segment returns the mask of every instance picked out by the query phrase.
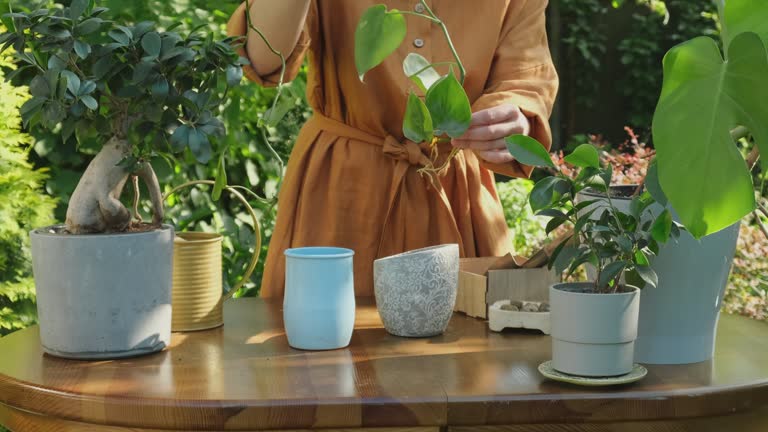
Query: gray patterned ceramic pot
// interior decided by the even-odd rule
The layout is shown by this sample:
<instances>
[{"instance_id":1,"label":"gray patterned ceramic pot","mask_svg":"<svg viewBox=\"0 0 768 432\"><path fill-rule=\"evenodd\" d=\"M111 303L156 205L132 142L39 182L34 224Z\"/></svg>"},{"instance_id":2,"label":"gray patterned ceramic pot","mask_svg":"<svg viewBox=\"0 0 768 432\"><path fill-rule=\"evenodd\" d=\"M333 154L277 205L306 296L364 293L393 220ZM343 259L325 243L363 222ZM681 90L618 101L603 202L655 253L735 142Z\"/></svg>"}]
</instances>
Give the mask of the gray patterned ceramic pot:
<instances>
[{"instance_id":1,"label":"gray patterned ceramic pot","mask_svg":"<svg viewBox=\"0 0 768 432\"><path fill-rule=\"evenodd\" d=\"M452 315L457 293L459 266L459 251L457 243L415 250L374 261L374 285L377 308L387 331L396 336L411 337L430 337L444 332Z\"/></svg>"}]
</instances>

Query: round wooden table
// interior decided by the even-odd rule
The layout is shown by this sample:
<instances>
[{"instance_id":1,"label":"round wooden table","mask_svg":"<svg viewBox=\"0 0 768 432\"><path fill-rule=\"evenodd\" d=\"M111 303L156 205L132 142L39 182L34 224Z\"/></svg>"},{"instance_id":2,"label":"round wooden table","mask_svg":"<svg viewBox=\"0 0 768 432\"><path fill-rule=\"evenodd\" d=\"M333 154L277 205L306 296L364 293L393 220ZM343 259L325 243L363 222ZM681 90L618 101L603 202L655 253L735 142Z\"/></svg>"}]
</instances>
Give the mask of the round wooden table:
<instances>
[{"instance_id":1,"label":"round wooden table","mask_svg":"<svg viewBox=\"0 0 768 432\"><path fill-rule=\"evenodd\" d=\"M405 339L387 335L371 302L359 300L356 329L350 348L325 352L304 352L290 349L283 330L281 304L257 299L236 299L225 304L225 327L209 331L175 334L170 349L153 355L125 360L88 362L58 359L42 353L36 326L0 339L0 422L14 431L157 431L319 429L362 429L387 428L391 431L529 431L534 432L613 431L768 432L768 325L739 317L722 316L714 361L684 366L649 366L649 375L640 383L614 388L585 388L548 381L537 373L537 366L550 357L550 338L536 332L512 331L501 334L490 333L485 322L456 314L444 336L427 339Z\"/></svg>"}]
</instances>

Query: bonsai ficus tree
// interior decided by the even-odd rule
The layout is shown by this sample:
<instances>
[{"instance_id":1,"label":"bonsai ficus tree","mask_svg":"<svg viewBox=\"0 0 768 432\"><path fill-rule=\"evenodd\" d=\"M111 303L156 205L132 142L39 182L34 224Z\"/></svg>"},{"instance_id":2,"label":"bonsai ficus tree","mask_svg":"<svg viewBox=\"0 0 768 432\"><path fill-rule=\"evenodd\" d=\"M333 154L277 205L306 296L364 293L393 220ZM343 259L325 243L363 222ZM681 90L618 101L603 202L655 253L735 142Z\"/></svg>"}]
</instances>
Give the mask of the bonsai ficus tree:
<instances>
[{"instance_id":1,"label":"bonsai ficus tree","mask_svg":"<svg viewBox=\"0 0 768 432\"><path fill-rule=\"evenodd\" d=\"M674 209L693 236L698 238L716 232L733 224L756 209L768 217L768 210L756 200L752 173L762 152L762 172L768 172L768 76L768 2L761 0L716 0L720 16L721 30L721 44L709 37L701 36L674 47L666 54L663 64L664 76L663 87L653 120L653 141L656 149L660 184ZM737 144L740 139L752 140L754 148L745 160ZM768 236L768 230L763 226L764 233Z\"/></svg>"},{"instance_id":2,"label":"bonsai ficus tree","mask_svg":"<svg viewBox=\"0 0 768 432\"><path fill-rule=\"evenodd\" d=\"M658 283L658 277L650 265L651 258L659 253L660 245L680 235L682 226L674 221L669 210L657 204L656 196L663 200L653 172L647 176L645 184L646 191L632 198L629 212L620 211L614 204L611 184L613 173L611 166L604 166L601 162L599 153L595 147L589 144L582 144L563 160L579 171L574 178L565 175L558 170L555 175L546 177L536 183L530 194L529 201L534 212L539 215L552 217L546 228L548 235L566 223L573 228L558 244L549 257L549 269L554 268L558 274L565 272L571 274L584 264L591 264L596 270L597 275L593 287L593 293L612 293L620 291L624 282L641 288L648 286L655 287ZM543 146L532 138L518 137L507 146L511 154L522 163L557 170L556 166ZM576 196L587 191L600 197L596 199L579 200ZM650 166L649 171L656 170L655 166Z\"/></svg>"},{"instance_id":3,"label":"bonsai ficus tree","mask_svg":"<svg viewBox=\"0 0 768 432\"><path fill-rule=\"evenodd\" d=\"M132 224L132 213L119 201L127 179L132 176L137 195L139 178L147 184L153 208L152 225L159 225L164 215L160 186L149 160L157 156L169 156L189 149L199 163L207 163L214 155L216 139L224 133L223 123L216 117L216 111L222 101L218 96L241 81L243 59L232 49L232 39L217 40L197 33L181 34L173 31L174 27L161 32L152 22L142 22L132 26L124 26L108 19L107 9L94 6L94 0L73 0L69 7L37 10L29 13L12 12L3 16L8 32L0 36L3 51L13 47L20 66L16 73L32 74L30 90L33 97L22 106L21 113L25 126L47 130L61 135L63 140L76 139L79 144L96 141L101 144L101 149L88 166L70 199L66 216L66 231L77 234L126 231Z\"/></svg>"},{"instance_id":4,"label":"bonsai ficus tree","mask_svg":"<svg viewBox=\"0 0 768 432\"><path fill-rule=\"evenodd\" d=\"M419 54L411 53L403 60L404 74L413 81L418 90L422 93L423 99L415 92L409 93L403 124L403 133L406 138L417 143L427 142L433 150L439 141L458 137L464 134L470 125L472 113L468 97L462 86L465 76L465 69L451 39L445 23L439 19L424 0L419 0L424 7L425 13L389 9L383 4L370 7L360 18L355 34L355 62L361 82L367 72L379 65L401 45L407 33L406 15L430 21L441 28L453 55L452 61L432 63ZM421 173L438 173L444 169L459 150L455 148L441 167L428 166L421 169ZM440 75L434 67L450 65L448 74ZM454 70L458 70L458 78Z\"/></svg>"}]
</instances>

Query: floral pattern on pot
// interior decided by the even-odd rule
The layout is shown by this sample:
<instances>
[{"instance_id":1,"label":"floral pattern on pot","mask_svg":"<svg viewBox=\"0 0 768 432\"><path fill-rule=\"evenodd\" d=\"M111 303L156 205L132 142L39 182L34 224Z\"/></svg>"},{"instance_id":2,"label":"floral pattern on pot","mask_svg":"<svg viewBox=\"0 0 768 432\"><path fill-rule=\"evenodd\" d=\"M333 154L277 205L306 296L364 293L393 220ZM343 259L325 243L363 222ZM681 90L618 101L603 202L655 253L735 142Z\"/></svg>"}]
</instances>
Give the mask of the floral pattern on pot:
<instances>
[{"instance_id":1,"label":"floral pattern on pot","mask_svg":"<svg viewBox=\"0 0 768 432\"><path fill-rule=\"evenodd\" d=\"M374 262L374 283L377 308L387 331L393 335L407 337L429 337L443 333L447 327L453 312L457 294L459 265L459 252L457 243L420 249L380 259Z\"/></svg>"}]
</instances>

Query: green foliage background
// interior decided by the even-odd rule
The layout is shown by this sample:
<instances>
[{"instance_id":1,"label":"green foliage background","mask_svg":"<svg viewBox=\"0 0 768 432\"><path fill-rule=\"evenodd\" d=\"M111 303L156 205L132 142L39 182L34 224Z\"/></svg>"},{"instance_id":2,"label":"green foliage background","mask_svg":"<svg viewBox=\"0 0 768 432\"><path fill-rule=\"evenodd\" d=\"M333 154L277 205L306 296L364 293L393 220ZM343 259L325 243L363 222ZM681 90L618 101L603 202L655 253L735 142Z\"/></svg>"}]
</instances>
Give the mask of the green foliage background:
<instances>
[{"instance_id":1,"label":"green foliage background","mask_svg":"<svg viewBox=\"0 0 768 432\"><path fill-rule=\"evenodd\" d=\"M21 124L19 107L30 97L25 87L15 87L3 80L4 72L0 70L0 116L3 120L0 124L0 336L29 325L35 321L35 297L29 257L29 230L51 223L55 200L42 192L42 186L47 177L46 169L36 170L27 160L32 138L20 130ZM13 68L8 55L0 55L0 68Z\"/></svg>"},{"instance_id":2,"label":"green foliage background","mask_svg":"<svg viewBox=\"0 0 768 432\"><path fill-rule=\"evenodd\" d=\"M614 93L618 89L628 102L622 116L641 131L648 128L661 84L661 58L669 47L694 35L717 33L717 25L711 14L712 0L667 0L670 21L665 25L665 16L645 3L659 3L655 0L623 1L617 10L609 0L552 0L549 7L560 6L560 39L551 41L561 47L560 73L563 78L561 96L561 127L572 117L577 120L562 128L568 132L560 141L566 143L570 134L603 132L587 129L573 113L588 111L601 104L606 93ZM51 212L56 220L62 221L70 195L93 152L78 153L72 144L62 144L60 138L54 134L31 137L18 133L17 121L11 120L0 128L0 184L0 333L26 325L34 319L34 299L29 276L29 259L26 253L27 229L51 222ZM275 90L247 84L232 91L220 114L227 128L225 160L229 184L249 186L263 197L274 198L283 174L281 164L271 153L256 125L275 97ZM226 234L224 264L230 271L224 281L233 286L250 257L250 248L254 240L254 231L248 216L232 198L225 195L217 202L211 198L211 191L202 188L186 191L168 201L168 216L181 229L215 231ZM164 28L181 21L181 33L199 26L219 37L224 37L226 22L241 0L101 0L98 4L110 8L115 19L133 22L152 20ZM508 221L514 232L515 246L519 253L529 254L543 238L542 222L533 218L525 201L532 184L524 180L499 184ZM282 159L287 160L299 128L311 113L305 99L306 75L304 70L288 89L289 113L277 128L269 128L266 138ZM215 164L200 167L189 154L171 166L160 160L152 162L166 191L187 180L212 179L216 174ZM1 83L0 114L12 120L16 108L23 99L25 78L22 74L14 83L17 89ZM275 208L273 203L253 199L252 204L259 214L264 240L261 256L265 257L274 224ZM619 80L602 89L594 77L617 60L621 66ZM632 25L618 38L612 37L611 23L616 14L629 13ZM262 272L263 260L239 295L255 295ZM13 8L34 8L51 0L13 0ZM8 11L9 0L0 0L0 11ZM42 184L46 194L35 193ZM28 152L26 145L32 145L34 151Z\"/></svg>"}]
</instances>

